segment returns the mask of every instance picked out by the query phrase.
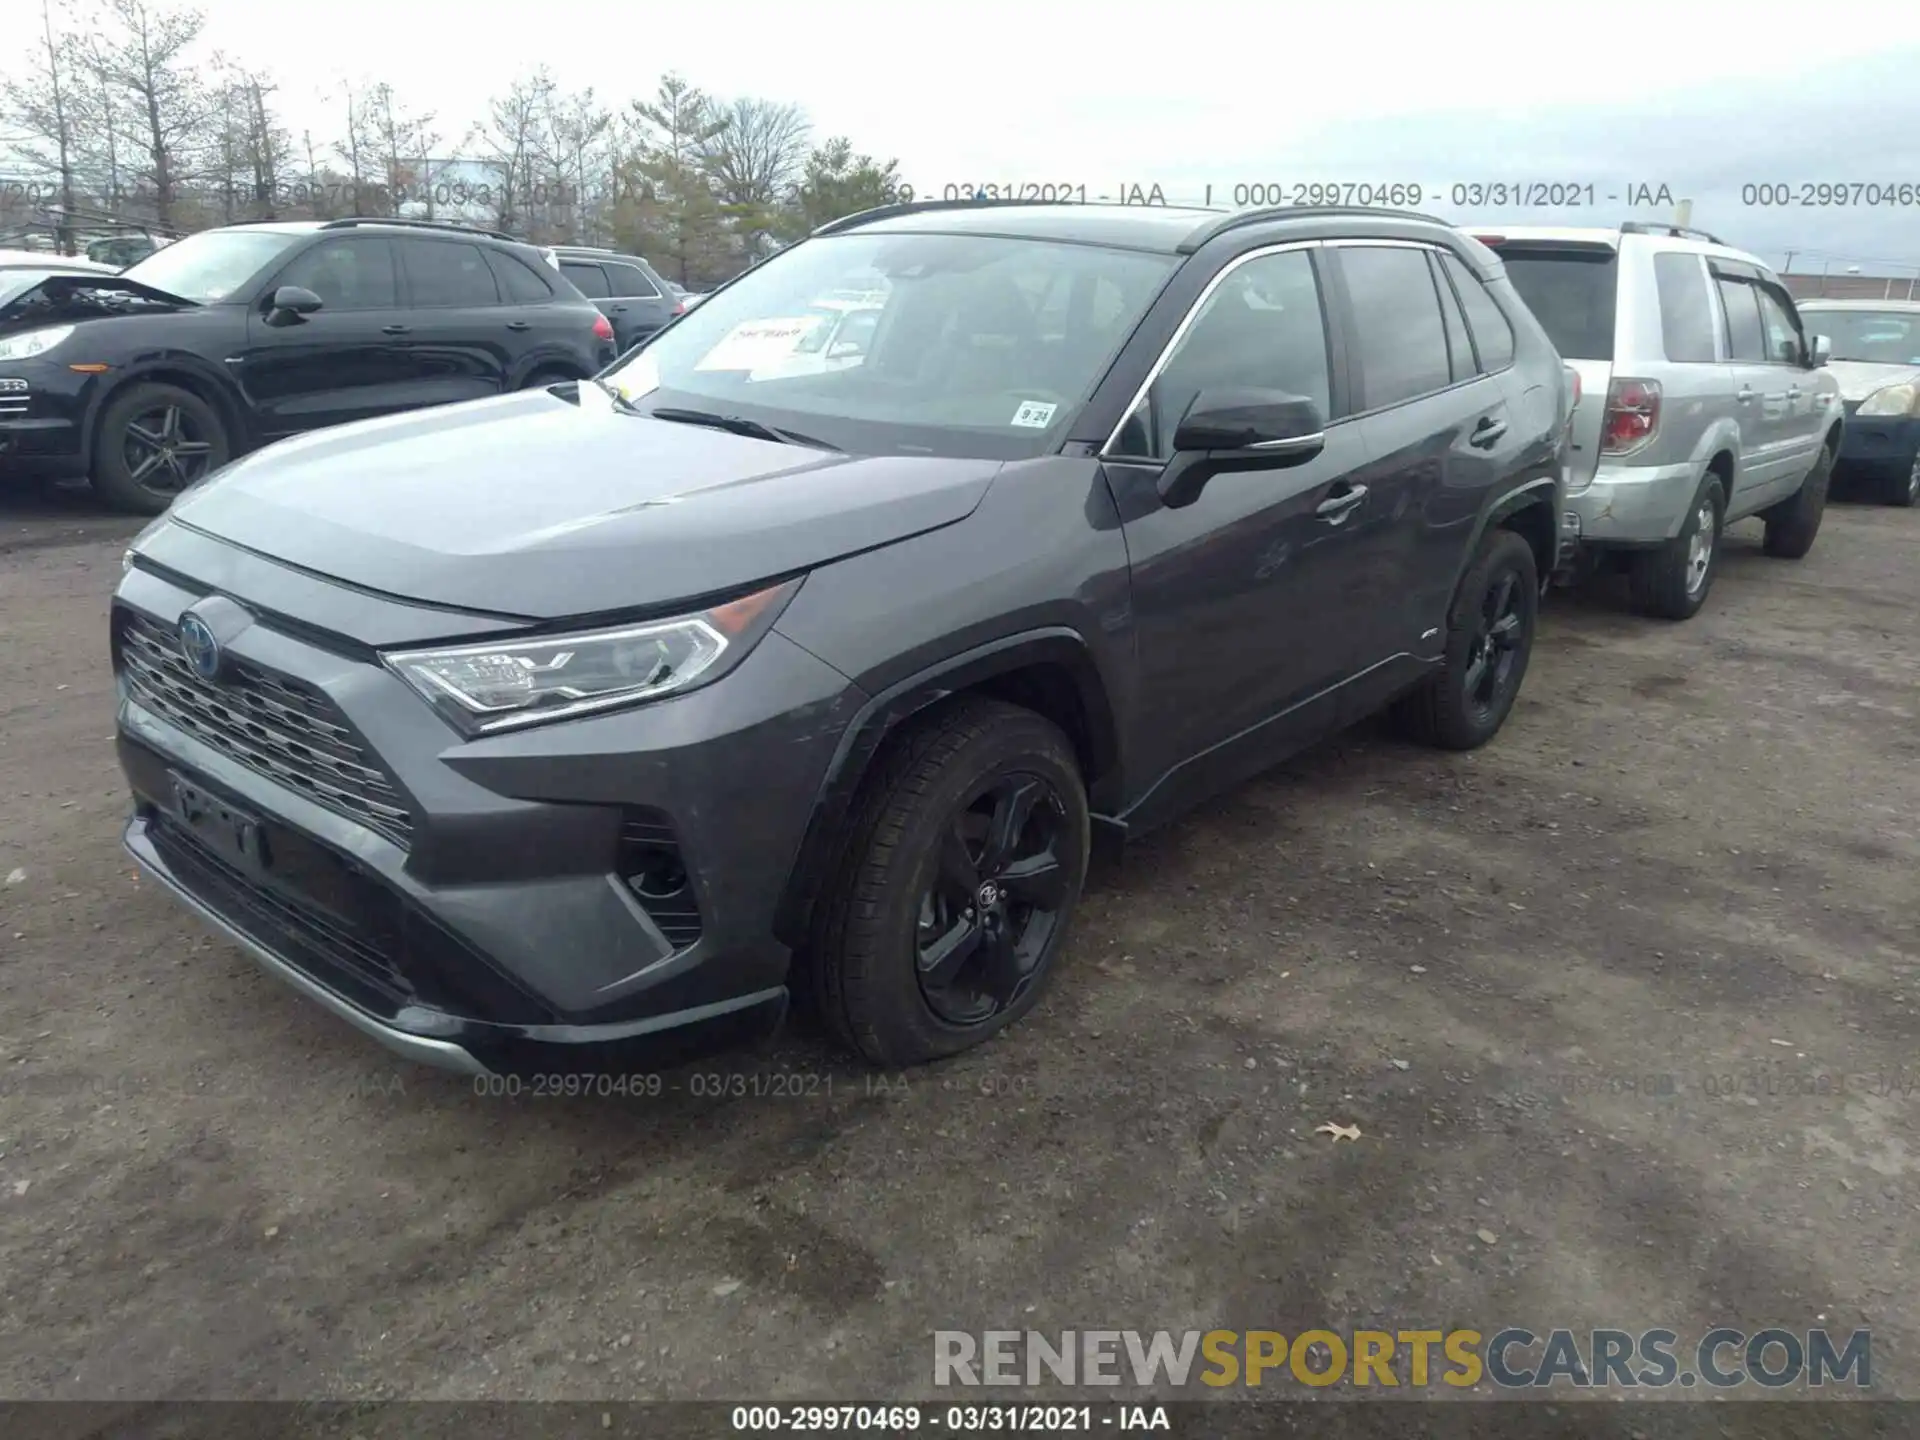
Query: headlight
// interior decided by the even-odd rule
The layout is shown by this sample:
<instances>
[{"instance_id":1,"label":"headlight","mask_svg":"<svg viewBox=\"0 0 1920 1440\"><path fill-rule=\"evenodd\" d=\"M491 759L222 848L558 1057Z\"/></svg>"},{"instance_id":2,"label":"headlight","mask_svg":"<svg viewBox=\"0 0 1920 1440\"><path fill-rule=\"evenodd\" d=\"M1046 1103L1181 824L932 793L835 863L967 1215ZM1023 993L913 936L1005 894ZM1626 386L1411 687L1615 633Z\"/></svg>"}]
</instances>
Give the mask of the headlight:
<instances>
[{"instance_id":1,"label":"headlight","mask_svg":"<svg viewBox=\"0 0 1920 1440\"><path fill-rule=\"evenodd\" d=\"M0 341L0 361L17 361L39 356L55 348L71 335L75 327L66 325L25 332Z\"/></svg>"},{"instance_id":2,"label":"headlight","mask_svg":"<svg viewBox=\"0 0 1920 1440\"><path fill-rule=\"evenodd\" d=\"M1904 416L1915 413L1920 407L1920 386L1910 382L1885 386L1873 392L1864 400L1856 413L1861 416Z\"/></svg>"},{"instance_id":3,"label":"headlight","mask_svg":"<svg viewBox=\"0 0 1920 1440\"><path fill-rule=\"evenodd\" d=\"M508 639L441 649L388 653L382 657L389 667L465 731L482 734L664 697L713 679L735 664L771 626L800 584L795 580L683 617L552 637Z\"/></svg>"}]
</instances>

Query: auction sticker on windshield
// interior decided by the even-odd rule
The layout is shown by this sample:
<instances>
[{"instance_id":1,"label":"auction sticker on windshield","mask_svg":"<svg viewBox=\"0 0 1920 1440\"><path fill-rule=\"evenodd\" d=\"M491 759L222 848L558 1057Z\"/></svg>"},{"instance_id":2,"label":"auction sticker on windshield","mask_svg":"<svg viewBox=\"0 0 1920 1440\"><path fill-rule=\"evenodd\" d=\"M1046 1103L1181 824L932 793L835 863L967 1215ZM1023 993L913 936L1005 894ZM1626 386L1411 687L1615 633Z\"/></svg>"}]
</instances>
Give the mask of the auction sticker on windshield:
<instances>
[{"instance_id":1,"label":"auction sticker on windshield","mask_svg":"<svg viewBox=\"0 0 1920 1440\"><path fill-rule=\"evenodd\" d=\"M1018 407L1009 423L1014 426L1033 428L1045 428L1051 424L1054 415L1058 408L1058 404L1033 401L1023 401Z\"/></svg>"},{"instance_id":2,"label":"auction sticker on windshield","mask_svg":"<svg viewBox=\"0 0 1920 1440\"><path fill-rule=\"evenodd\" d=\"M751 370L780 360L790 355L799 341L821 322L818 316L753 320L736 325L694 367L697 371L734 370Z\"/></svg>"}]
</instances>

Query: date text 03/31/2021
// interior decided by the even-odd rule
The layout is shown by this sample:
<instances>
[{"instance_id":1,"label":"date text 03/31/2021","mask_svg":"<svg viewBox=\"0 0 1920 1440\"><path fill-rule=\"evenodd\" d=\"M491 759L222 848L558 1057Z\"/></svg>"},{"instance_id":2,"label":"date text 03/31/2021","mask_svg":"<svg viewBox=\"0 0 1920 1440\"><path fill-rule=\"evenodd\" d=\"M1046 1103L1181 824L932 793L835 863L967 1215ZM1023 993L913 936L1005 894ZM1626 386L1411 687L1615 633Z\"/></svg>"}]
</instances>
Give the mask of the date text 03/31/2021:
<instances>
[{"instance_id":1,"label":"date text 03/31/2021","mask_svg":"<svg viewBox=\"0 0 1920 1440\"><path fill-rule=\"evenodd\" d=\"M1047 203L1099 203L1158 206L1198 205L1235 207L1322 206L1411 209L1447 205L1469 208L1575 209L1598 207L1672 207L1677 203L1673 188L1667 182L1596 182L1565 180L1494 179L1436 184L1406 181L1245 181L1176 188L1160 182L1125 182L1108 185L1078 181L949 181L922 197L947 201L984 200ZM910 202L917 193L912 186L898 186L897 200Z\"/></svg>"}]
</instances>

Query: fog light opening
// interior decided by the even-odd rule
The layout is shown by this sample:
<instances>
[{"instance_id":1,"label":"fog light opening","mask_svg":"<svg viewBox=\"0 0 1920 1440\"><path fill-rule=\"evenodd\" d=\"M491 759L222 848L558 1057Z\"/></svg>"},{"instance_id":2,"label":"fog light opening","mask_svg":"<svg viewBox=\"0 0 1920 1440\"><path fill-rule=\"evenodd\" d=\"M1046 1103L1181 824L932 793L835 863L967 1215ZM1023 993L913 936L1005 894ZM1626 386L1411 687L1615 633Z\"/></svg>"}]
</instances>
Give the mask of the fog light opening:
<instances>
[{"instance_id":1,"label":"fog light opening","mask_svg":"<svg viewBox=\"0 0 1920 1440\"><path fill-rule=\"evenodd\" d=\"M676 856L666 853L657 853L640 857L639 869L626 877L626 882L642 900L665 900L675 898L685 893L688 886L688 877L684 867Z\"/></svg>"}]
</instances>

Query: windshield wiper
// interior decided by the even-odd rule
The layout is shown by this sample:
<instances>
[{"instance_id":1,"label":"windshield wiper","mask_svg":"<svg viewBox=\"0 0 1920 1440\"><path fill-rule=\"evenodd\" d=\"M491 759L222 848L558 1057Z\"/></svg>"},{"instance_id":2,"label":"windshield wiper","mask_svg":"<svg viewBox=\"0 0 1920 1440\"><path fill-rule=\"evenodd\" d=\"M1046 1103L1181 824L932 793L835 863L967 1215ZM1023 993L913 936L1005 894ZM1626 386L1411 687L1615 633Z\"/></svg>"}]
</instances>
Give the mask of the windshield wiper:
<instances>
[{"instance_id":1,"label":"windshield wiper","mask_svg":"<svg viewBox=\"0 0 1920 1440\"><path fill-rule=\"evenodd\" d=\"M678 407L659 407L644 413L665 421L701 425L724 430L747 437L838 452L839 448L823 440L794 431L768 425L742 416Z\"/></svg>"}]
</instances>

